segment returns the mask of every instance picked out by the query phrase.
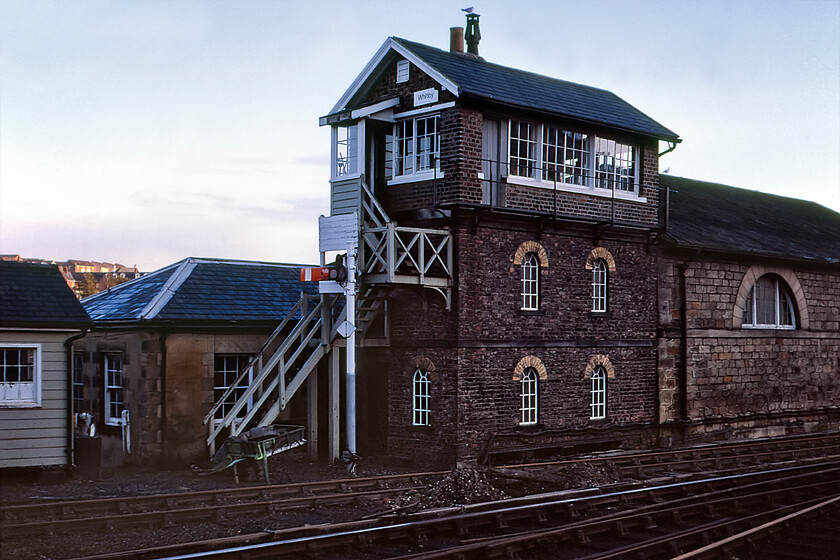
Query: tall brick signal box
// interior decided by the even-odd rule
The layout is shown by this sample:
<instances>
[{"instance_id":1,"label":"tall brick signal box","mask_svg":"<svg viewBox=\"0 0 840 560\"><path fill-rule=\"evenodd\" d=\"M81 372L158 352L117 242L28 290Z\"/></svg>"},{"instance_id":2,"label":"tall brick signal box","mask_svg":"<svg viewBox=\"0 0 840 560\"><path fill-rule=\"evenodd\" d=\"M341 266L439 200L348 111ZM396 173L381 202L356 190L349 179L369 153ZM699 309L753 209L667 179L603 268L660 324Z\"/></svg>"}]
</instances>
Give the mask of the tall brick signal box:
<instances>
[{"instance_id":1,"label":"tall brick signal box","mask_svg":"<svg viewBox=\"0 0 840 560\"><path fill-rule=\"evenodd\" d=\"M660 183L659 156L677 146L679 136L609 92L494 64L464 51L456 34L450 52L393 37L387 40L320 125L332 128L331 215L356 212L360 215L359 272L358 430L361 453L382 452L423 464L470 462L515 452L655 444L693 435L729 436L736 426L771 426L790 423L791 415L820 408L809 427L830 426L838 406L837 248L824 243L814 282L834 285L821 303L836 320L820 322L817 351L802 323L804 283L795 284L793 268L751 268L746 253L757 263L767 255L749 246L723 246L697 260L701 247L682 248L680 238L669 234L672 207L711 186L686 179L671 193ZM818 370L823 377L809 382L824 392L801 406L770 395L773 405L761 410L739 400L740 389L708 386L751 381L748 391L758 390L757 375L766 354L780 352L779 343L792 360L813 365L796 369L803 378ZM755 308L755 282L764 276L761 287L790 295L791 305L771 326L750 318L754 330L743 330L747 304ZM807 239L840 234L838 214L805 202L806 211L823 212L826 231ZM734 350L746 337L760 337L743 356ZM725 205L734 188L722 187L722 199L704 200L707 205ZM803 261L795 249L773 259ZM696 287L704 295L693 299L685 286ZM778 371L794 371L777 357ZM711 316L707 326L696 321L707 312ZM689 201L680 217L692 215Z\"/></svg>"}]
</instances>

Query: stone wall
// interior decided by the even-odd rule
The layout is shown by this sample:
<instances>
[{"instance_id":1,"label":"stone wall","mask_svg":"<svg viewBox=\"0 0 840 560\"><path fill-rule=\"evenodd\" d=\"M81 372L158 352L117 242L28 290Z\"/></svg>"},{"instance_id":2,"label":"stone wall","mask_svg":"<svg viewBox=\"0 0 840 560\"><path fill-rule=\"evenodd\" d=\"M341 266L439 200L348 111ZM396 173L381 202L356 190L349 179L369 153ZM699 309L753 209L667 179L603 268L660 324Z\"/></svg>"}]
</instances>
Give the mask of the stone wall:
<instances>
[{"instance_id":1,"label":"stone wall","mask_svg":"<svg viewBox=\"0 0 840 560\"><path fill-rule=\"evenodd\" d=\"M769 430L801 429L802 419L813 416L809 426L829 427L840 408L840 332L837 325L840 314L840 285L836 269L810 265L731 261L671 256L662 260L660 268L660 324L664 335L659 343L660 419L664 422L683 419L689 422L694 433L728 432L765 433ZM797 330L741 328L742 307L737 304L751 288L753 282L764 273L774 273L789 285L796 301ZM688 405L684 411L679 406L683 397ZM684 289L684 305L680 300Z\"/></svg>"}]
</instances>

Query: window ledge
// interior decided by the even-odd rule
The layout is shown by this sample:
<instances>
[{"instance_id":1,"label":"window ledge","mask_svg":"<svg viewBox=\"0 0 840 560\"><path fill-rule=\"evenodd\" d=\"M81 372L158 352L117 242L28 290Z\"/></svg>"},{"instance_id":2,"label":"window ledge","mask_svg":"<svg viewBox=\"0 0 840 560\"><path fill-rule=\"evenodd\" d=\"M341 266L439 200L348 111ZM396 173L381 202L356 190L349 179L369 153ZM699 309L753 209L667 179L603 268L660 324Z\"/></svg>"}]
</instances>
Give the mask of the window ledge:
<instances>
[{"instance_id":1,"label":"window ledge","mask_svg":"<svg viewBox=\"0 0 840 560\"><path fill-rule=\"evenodd\" d=\"M519 308L518 311L520 315L529 316L544 316L546 312L542 309L525 309Z\"/></svg>"},{"instance_id":2,"label":"window ledge","mask_svg":"<svg viewBox=\"0 0 840 560\"><path fill-rule=\"evenodd\" d=\"M600 311L590 310L590 316L592 317L603 318L610 318L611 316L611 311Z\"/></svg>"},{"instance_id":3,"label":"window ledge","mask_svg":"<svg viewBox=\"0 0 840 560\"><path fill-rule=\"evenodd\" d=\"M532 178L509 175L506 179L508 184L533 187L564 192L588 195L603 198L614 198L618 200L630 202L643 203L647 203L647 198L635 194L622 191L615 191L614 196L612 190L557 183L547 182Z\"/></svg>"},{"instance_id":4,"label":"window ledge","mask_svg":"<svg viewBox=\"0 0 840 560\"><path fill-rule=\"evenodd\" d=\"M23 402L5 401L0 401L0 408L15 408L19 409L30 408L41 408L41 403L30 401Z\"/></svg>"},{"instance_id":5,"label":"window ledge","mask_svg":"<svg viewBox=\"0 0 840 560\"><path fill-rule=\"evenodd\" d=\"M796 330L796 327L792 326L763 325L742 325L742 329L757 330L775 330L792 331Z\"/></svg>"},{"instance_id":6,"label":"window ledge","mask_svg":"<svg viewBox=\"0 0 840 560\"><path fill-rule=\"evenodd\" d=\"M331 176L331 182L338 182L354 180L358 179L363 175L359 172L355 173L349 173L344 175L338 176Z\"/></svg>"},{"instance_id":7,"label":"window ledge","mask_svg":"<svg viewBox=\"0 0 840 560\"><path fill-rule=\"evenodd\" d=\"M444 177L444 173L439 171L436 173L433 171L426 171L407 175L402 175L392 179L387 182L388 186L394 185L427 181L438 179Z\"/></svg>"}]
</instances>

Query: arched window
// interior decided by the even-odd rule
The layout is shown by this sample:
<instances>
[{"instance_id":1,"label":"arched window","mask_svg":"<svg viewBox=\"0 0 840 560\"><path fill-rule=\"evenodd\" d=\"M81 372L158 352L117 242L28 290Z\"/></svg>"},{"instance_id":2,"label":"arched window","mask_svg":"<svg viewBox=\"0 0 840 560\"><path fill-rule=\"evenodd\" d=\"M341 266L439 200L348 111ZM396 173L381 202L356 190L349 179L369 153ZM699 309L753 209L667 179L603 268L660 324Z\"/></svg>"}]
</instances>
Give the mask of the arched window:
<instances>
[{"instance_id":1,"label":"arched window","mask_svg":"<svg viewBox=\"0 0 840 560\"><path fill-rule=\"evenodd\" d=\"M794 329L796 321L792 295L786 284L777 276L773 274L767 274L757 279L749 293L745 302L742 326L752 328L765 328Z\"/></svg>"},{"instance_id":2,"label":"arched window","mask_svg":"<svg viewBox=\"0 0 840 560\"><path fill-rule=\"evenodd\" d=\"M535 253L531 252L523 257L522 266L522 310L539 310L539 259Z\"/></svg>"},{"instance_id":3,"label":"arched window","mask_svg":"<svg viewBox=\"0 0 840 560\"><path fill-rule=\"evenodd\" d=\"M593 262L592 269L593 273L592 312L607 312L607 293L608 279L607 264L604 259L597 259Z\"/></svg>"},{"instance_id":4,"label":"arched window","mask_svg":"<svg viewBox=\"0 0 840 560\"><path fill-rule=\"evenodd\" d=\"M605 368L599 365L592 370L591 380L592 384L591 389L591 419L602 419L606 418L606 384L607 376Z\"/></svg>"},{"instance_id":5,"label":"arched window","mask_svg":"<svg viewBox=\"0 0 840 560\"><path fill-rule=\"evenodd\" d=\"M430 425L430 382L428 373L418 368L414 373L413 382L413 425L424 426Z\"/></svg>"},{"instance_id":6,"label":"arched window","mask_svg":"<svg viewBox=\"0 0 840 560\"><path fill-rule=\"evenodd\" d=\"M538 374L535 368L529 367L523 371L521 382L521 425L537 424L538 398Z\"/></svg>"}]
</instances>

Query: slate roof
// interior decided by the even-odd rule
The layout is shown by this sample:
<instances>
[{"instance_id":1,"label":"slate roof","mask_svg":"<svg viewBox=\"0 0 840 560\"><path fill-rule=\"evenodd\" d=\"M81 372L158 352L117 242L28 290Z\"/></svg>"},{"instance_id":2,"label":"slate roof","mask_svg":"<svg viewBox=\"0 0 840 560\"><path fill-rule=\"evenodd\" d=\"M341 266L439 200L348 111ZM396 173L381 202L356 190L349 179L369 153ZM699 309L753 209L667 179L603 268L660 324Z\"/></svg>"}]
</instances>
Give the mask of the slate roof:
<instances>
[{"instance_id":1,"label":"slate roof","mask_svg":"<svg viewBox=\"0 0 840 560\"><path fill-rule=\"evenodd\" d=\"M383 47L395 44L403 48L403 54L410 60L413 56L422 61L457 87L459 97L467 96L503 104L509 106L556 115L560 117L603 126L665 140L679 141L678 135L646 115L609 91L553 78L488 62L483 59L462 53L454 53L400 38L390 38ZM349 91L345 96L348 100L353 97ZM385 53L381 60L388 60Z\"/></svg>"},{"instance_id":2,"label":"slate roof","mask_svg":"<svg viewBox=\"0 0 840 560\"><path fill-rule=\"evenodd\" d=\"M278 322L288 314L299 300L302 291L317 294L317 283L300 281L300 269L303 265L197 258L188 258L142 277L116 286L81 300L94 322L117 322L164 321L189 323Z\"/></svg>"},{"instance_id":3,"label":"slate roof","mask_svg":"<svg viewBox=\"0 0 840 560\"><path fill-rule=\"evenodd\" d=\"M713 183L671 176L662 174L660 178L660 186L669 188L669 219L667 235L677 246L769 257L775 257L825 263L840 263L840 214L816 203ZM664 204L665 197L661 196L660 201Z\"/></svg>"},{"instance_id":4,"label":"slate roof","mask_svg":"<svg viewBox=\"0 0 840 560\"><path fill-rule=\"evenodd\" d=\"M0 261L0 326L9 327L55 327L80 328L90 323L90 319L82 306L66 282L57 266L34 263Z\"/></svg>"}]
</instances>

